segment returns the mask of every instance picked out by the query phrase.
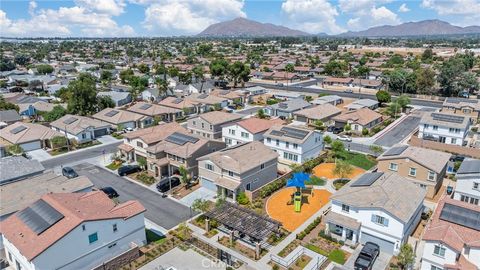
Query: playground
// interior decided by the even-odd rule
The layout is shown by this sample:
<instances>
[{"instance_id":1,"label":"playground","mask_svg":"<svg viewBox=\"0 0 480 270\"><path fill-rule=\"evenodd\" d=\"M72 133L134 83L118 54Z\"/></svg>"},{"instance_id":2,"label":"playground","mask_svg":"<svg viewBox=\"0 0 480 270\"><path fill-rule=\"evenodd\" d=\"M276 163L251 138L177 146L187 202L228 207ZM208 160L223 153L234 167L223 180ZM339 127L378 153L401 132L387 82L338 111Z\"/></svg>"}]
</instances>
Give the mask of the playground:
<instances>
[{"instance_id":1,"label":"playground","mask_svg":"<svg viewBox=\"0 0 480 270\"><path fill-rule=\"evenodd\" d=\"M312 173L316 176L320 178L324 177L325 178L332 180L339 178L338 176L334 175L333 171L335 167L335 163L322 163L313 168ZM352 173L346 178L353 179L359 175L363 174L366 170L356 167L357 166L353 166L352 165L353 169Z\"/></svg>"},{"instance_id":2,"label":"playground","mask_svg":"<svg viewBox=\"0 0 480 270\"><path fill-rule=\"evenodd\" d=\"M271 218L281 222L284 228L289 231L293 231L319 210L326 204L328 203L331 193L323 189L317 189L307 188L305 185L305 180L309 178L310 175L303 173L299 173L288 180L286 187L273 194L267 201L266 206L266 211Z\"/></svg>"}]
</instances>

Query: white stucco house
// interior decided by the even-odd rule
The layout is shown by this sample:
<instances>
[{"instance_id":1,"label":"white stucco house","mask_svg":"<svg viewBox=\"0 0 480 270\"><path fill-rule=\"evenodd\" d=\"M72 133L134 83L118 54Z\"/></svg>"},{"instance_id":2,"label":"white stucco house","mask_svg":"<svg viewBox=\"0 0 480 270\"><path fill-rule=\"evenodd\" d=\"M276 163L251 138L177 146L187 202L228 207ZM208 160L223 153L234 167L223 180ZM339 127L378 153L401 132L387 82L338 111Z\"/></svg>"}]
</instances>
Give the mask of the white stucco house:
<instances>
[{"instance_id":1,"label":"white stucco house","mask_svg":"<svg viewBox=\"0 0 480 270\"><path fill-rule=\"evenodd\" d=\"M457 179L455 188L454 199L476 205L479 205L480 195L480 160L474 159L465 159L462 163L456 174Z\"/></svg>"},{"instance_id":2,"label":"white stucco house","mask_svg":"<svg viewBox=\"0 0 480 270\"><path fill-rule=\"evenodd\" d=\"M86 193L48 193L26 208L16 213L0 223L5 253L5 257L11 266L18 270L63 269L67 270L95 268L127 251L146 244L144 217L145 208L137 201L128 201L117 205L100 190Z\"/></svg>"},{"instance_id":3,"label":"white stucco house","mask_svg":"<svg viewBox=\"0 0 480 270\"><path fill-rule=\"evenodd\" d=\"M418 138L436 141L442 143L463 146L467 144L466 137L471 123L469 117L444 113L428 113L423 116L419 124Z\"/></svg>"},{"instance_id":4,"label":"white stucco house","mask_svg":"<svg viewBox=\"0 0 480 270\"><path fill-rule=\"evenodd\" d=\"M423 209L423 202L426 191L417 185L394 173L374 172L376 173L366 173L359 178L351 181L331 196L332 208L325 218L326 226L326 232L332 236L351 244L372 242L380 245L380 252L395 255L399 252L401 245L407 241L408 237L416 228L420 220Z\"/></svg>"},{"instance_id":5,"label":"white stucco house","mask_svg":"<svg viewBox=\"0 0 480 270\"><path fill-rule=\"evenodd\" d=\"M270 120L252 117L252 118L245 119L237 122L233 122L222 126L222 139L226 144L228 146L232 146L237 144L249 142L254 141L259 141L263 142L263 136L266 131L273 126L277 125L281 125L285 122L279 118Z\"/></svg>"},{"instance_id":6,"label":"white stucco house","mask_svg":"<svg viewBox=\"0 0 480 270\"><path fill-rule=\"evenodd\" d=\"M290 164L295 163L300 164L306 161L317 157L324 148L323 137L321 132L304 128L291 126L274 126L264 133L264 144L279 154L279 162L286 164Z\"/></svg>"},{"instance_id":7,"label":"white stucco house","mask_svg":"<svg viewBox=\"0 0 480 270\"><path fill-rule=\"evenodd\" d=\"M426 228L422 240L425 242L421 259L421 265L420 270L478 270L480 266L480 227L479 223L480 217L480 206L443 197L439 202L430 222Z\"/></svg>"},{"instance_id":8,"label":"white stucco house","mask_svg":"<svg viewBox=\"0 0 480 270\"><path fill-rule=\"evenodd\" d=\"M64 134L70 139L75 139L79 143L83 143L91 141L101 136L109 134L112 128L112 124L98 120L83 116L73 115L68 114L50 123L52 129Z\"/></svg>"}]
</instances>

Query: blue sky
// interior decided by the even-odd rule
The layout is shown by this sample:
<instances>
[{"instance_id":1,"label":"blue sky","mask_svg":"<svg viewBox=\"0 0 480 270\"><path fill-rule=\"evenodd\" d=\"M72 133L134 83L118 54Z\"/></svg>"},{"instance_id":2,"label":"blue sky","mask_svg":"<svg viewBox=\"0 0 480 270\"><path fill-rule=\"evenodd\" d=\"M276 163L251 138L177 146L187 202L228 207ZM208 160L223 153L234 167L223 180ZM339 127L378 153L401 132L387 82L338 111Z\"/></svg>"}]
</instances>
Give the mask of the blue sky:
<instances>
[{"instance_id":1,"label":"blue sky","mask_svg":"<svg viewBox=\"0 0 480 270\"><path fill-rule=\"evenodd\" d=\"M262 22L279 24L311 33L325 32L329 34L336 34L346 31L359 31L373 26L431 19L441 19L460 26L475 25L480 18L480 0L351 0L216 0L48 0L0 0L0 35L12 37L65 36L117 37L124 36L158 36L189 35L198 33L210 24L239 17L244 17Z\"/></svg>"}]
</instances>

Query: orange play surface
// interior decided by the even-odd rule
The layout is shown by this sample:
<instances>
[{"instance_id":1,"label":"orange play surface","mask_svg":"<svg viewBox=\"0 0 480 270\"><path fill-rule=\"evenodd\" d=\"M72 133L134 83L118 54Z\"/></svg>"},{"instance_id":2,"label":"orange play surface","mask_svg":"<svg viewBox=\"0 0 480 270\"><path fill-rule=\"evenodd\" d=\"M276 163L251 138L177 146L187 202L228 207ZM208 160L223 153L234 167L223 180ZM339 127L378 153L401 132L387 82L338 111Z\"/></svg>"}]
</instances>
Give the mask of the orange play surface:
<instances>
[{"instance_id":1,"label":"orange play surface","mask_svg":"<svg viewBox=\"0 0 480 270\"><path fill-rule=\"evenodd\" d=\"M335 167L335 163L322 163L313 168L313 174L318 177L324 177L328 179L336 179L340 177L333 175L333 171ZM352 179L359 175L364 173L366 171L362 169L354 166L353 167L354 169L348 178Z\"/></svg>"},{"instance_id":2,"label":"orange play surface","mask_svg":"<svg viewBox=\"0 0 480 270\"><path fill-rule=\"evenodd\" d=\"M289 231L293 231L306 221L310 217L324 206L329 200L331 193L326 190L314 190L312 195L305 194L307 203L302 204L301 212L294 212L294 205L286 205L291 199L291 194L297 189L293 187L288 188L284 188L272 195L268 200L266 206L266 210L270 217L282 223L284 228Z\"/></svg>"}]
</instances>

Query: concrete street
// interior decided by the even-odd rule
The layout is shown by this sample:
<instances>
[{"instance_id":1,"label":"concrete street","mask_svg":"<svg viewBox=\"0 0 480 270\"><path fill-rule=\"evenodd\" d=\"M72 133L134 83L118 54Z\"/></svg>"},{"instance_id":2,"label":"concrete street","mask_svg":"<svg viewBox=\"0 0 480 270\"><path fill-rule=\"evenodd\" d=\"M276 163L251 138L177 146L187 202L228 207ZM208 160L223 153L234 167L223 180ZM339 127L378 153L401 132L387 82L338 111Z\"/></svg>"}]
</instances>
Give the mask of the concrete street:
<instances>
[{"instance_id":1,"label":"concrete street","mask_svg":"<svg viewBox=\"0 0 480 270\"><path fill-rule=\"evenodd\" d=\"M72 167L80 175L84 175L88 177L96 187L100 188L109 186L114 188L120 196L118 198L120 202L131 200L139 200L147 210L145 213L145 218L166 229L170 229L194 215L194 213L191 213L189 208L169 198L163 198L160 194L138 184L132 182L109 171L98 166L87 163L83 163Z\"/></svg>"},{"instance_id":2,"label":"concrete street","mask_svg":"<svg viewBox=\"0 0 480 270\"><path fill-rule=\"evenodd\" d=\"M387 147L390 147L402 141L416 129L421 119L420 117L410 115L403 119L403 121L377 139L374 144Z\"/></svg>"}]
</instances>

